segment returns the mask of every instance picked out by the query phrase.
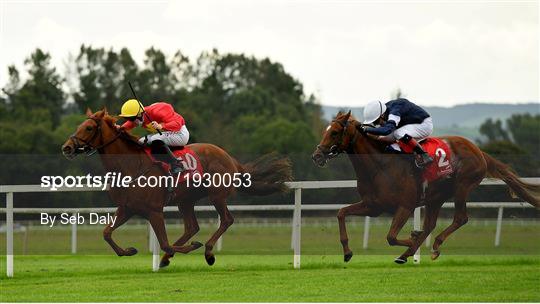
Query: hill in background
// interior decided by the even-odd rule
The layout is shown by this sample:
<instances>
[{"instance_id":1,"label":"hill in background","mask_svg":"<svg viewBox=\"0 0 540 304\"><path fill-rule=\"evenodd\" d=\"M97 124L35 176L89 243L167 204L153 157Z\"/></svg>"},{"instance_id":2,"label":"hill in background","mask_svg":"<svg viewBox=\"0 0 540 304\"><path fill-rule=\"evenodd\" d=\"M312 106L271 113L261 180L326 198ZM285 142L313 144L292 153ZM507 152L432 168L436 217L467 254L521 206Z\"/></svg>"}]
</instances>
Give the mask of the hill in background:
<instances>
[{"instance_id":1,"label":"hill in background","mask_svg":"<svg viewBox=\"0 0 540 304\"><path fill-rule=\"evenodd\" d=\"M424 107L432 115L435 126L434 135L460 135L474 140L480 138L479 127L486 119L490 118L495 120L498 119L504 121L514 114L529 113L533 115L540 114L540 103L508 104L472 103L470 104L458 105L451 107ZM349 107L326 106L322 105L324 119L330 121L339 110L347 110L351 109L353 114L359 119L363 119L363 108L359 107L347 108Z\"/></svg>"}]
</instances>

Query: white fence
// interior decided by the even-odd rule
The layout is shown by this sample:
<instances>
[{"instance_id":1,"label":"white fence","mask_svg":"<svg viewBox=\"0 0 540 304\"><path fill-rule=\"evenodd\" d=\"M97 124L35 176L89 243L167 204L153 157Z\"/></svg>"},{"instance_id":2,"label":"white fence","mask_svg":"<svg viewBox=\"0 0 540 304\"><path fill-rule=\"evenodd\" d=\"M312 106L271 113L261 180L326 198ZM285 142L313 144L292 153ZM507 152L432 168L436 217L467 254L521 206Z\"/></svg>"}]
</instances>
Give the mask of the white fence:
<instances>
[{"instance_id":1,"label":"white fence","mask_svg":"<svg viewBox=\"0 0 540 304\"><path fill-rule=\"evenodd\" d=\"M234 205L228 206L231 211L276 211L293 210L291 245L294 253L293 260L293 268L300 268L301 246L301 210L336 210L348 205L328 204L316 204L302 205L302 189L353 188L357 186L355 179L345 181L311 181L291 182L287 185L294 190L294 205ZM6 193L6 208L1 208L0 211L6 213L6 250L7 276L12 277L14 273L13 252L13 213L39 213L43 212L58 213L64 212L69 213L114 212L116 208L14 208L14 193L43 192L51 191L38 185L5 185L0 187L0 193ZM499 246L502 224L503 208L521 207L532 208L529 204L514 202L483 202L481 203L468 203L468 207L479 208L498 208L498 214L495 238L495 246ZM155 272L159 269L159 259L160 249L152 230L150 243L153 251L152 267ZM102 191L101 189L85 187L81 188L65 188L59 188L56 192ZM364 248L368 248L370 217L366 217L364 232ZM420 208L415 208L413 224L415 230L420 230ZM77 236L75 223L72 227L72 252L76 252ZM486 179L480 185L503 185L504 183L498 180ZM196 206L195 211L210 211L214 210L212 206ZM526 182L539 183L540 178L523 178ZM414 263L420 263L420 248L414 256ZM177 211L177 206L169 206L164 208L165 212ZM443 208L453 207L453 203L444 203ZM222 239L216 245L220 249Z\"/></svg>"}]
</instances>

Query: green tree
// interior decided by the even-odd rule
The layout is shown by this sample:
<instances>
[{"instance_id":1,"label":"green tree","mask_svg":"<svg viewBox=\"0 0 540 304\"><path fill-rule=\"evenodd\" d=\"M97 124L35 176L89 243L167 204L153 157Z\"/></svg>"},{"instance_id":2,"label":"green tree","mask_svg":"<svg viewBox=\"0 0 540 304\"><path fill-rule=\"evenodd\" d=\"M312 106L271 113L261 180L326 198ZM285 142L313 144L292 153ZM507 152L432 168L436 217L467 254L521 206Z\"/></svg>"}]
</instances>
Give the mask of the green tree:
<instances>
[{"instance_id":1,"label":"green tree","mask_svg":"<svg viewBox=\"0 0 540 304\"><path fill-rule=\"evenodd\" d=\"M507 129L504 129L500 120L494 122L490 119L486 120L480 127L480 131L488 140L480 145L481 149L486 152L493 155L512 166L518 172L523 175L536 176L540 173L540 163L539 159L540 147L540 136L538 130L540 130L540 115L531 115L527 113L525 114L515 114L506 120Z\"/></svg>"},{"instance_id":2,"label":"green tree","mask_svg":"<svg viewBox=\"0 0 540 304\"><path fill-rule=\"evenodd\" d=\"M479 129L481 134L485 136L489 142L502 140L503 141L508 141L509 139L507 132L504 129L500 120L498 120L494 121L490 118L483 123L481 125Z\"/></svg>"},{"instance_id":3,"label":"green tree","mask_svg":"<svg viewBox=\"0 0 540 304\"><path fill-rule=\"evenodd\" d=\"M22 121L29 121L33 123L50 122L49 128L54 128L59 124L63 109L65 99L65 95L62 89L63 80L50 63L51 58L49 54L44 52L40 49L36 49L25 61L29 78L20 86L19 72L12 66L8 68L9 78L8 84L3 90L7 97L3 106L10 119L16 119L19 123Z\"/></svg>"},{"instance_id":4,"label":"green tree","mask_svg":"<svg viewBox=\"0 0 540 304\"><path fill-rule=\"evenodd\" d=\"M527 151L532 155L538 157L540 153L540 115L531 115L528 113L520 115L514 114L507 121L508 130L512 137L513 141L518 145Z\"/></svg>"},{"instance_id":5,"label":"green tree","mask_svg":"<svg viewBox=\"0 0 540 304\"><path fill-rule=\"evenodd\" d=\"M120 56L111 49L107 50L103 48L94 48L90 46L82 45L78 54L74 62L75 68L75 76L77 79L77 87L74 91L73 98L81 113L89 107L93 110L101 109L104 105L112 111L118 110L121 101L123 75L125 72L123 62L129 62L129 54L122 54Z\"/></svg>"}]
</instances>

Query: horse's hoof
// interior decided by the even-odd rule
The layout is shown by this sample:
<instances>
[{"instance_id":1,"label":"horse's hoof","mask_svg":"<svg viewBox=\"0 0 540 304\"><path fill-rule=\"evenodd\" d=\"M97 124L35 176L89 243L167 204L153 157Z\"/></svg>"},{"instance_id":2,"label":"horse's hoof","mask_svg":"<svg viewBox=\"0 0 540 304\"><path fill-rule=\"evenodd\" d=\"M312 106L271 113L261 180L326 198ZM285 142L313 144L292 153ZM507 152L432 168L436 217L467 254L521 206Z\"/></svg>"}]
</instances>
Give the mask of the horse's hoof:
<instances>
[{"instance_id":1,"label":"horse's hoof","mask_svg":"<svg viewBox=\"0 0 540 304\"><path fill-rule=\"evenodd\" d=\"M192 249L195 250L203 246L203 244L202 243L197 241L193 241L192 243L191 241L191 245L195 248Z\"/></svg>"},{"instance_id":2,"label":"horse's hoof","mask_svg":"<svg viewBox=\"0 0 540 304\"><path fill-rule=\"evenodd\" d=\"M344 254L344 262L349 262L353 256L353 252L349 252L349 253Z\"/></svg>"},{"instance_id":3,"label":"horse's hoof","mask_svg":"<svg viewBox=\"0 0 540 304\"><path fill-rule=\"evenodd\" d=\"M170 264L170 260L166 259L167 260L161 260L159 266L159 268L163 268L168 266Z\"/></svg>"},{"instance_id":4,"label":"horse's hoof","mask_svg":"<svg viewBox=\"0 0 540 304\"><path fill-rule=\"evenodd\" d=\"M406 258L398 257L399 258L395 258L394 262L398 264L403 264L407 262L407 259Z\"/></svg>"},{"instance_id":5,"label":"horse's hoof","mask_svg":"<svg viewBox=\"0 0 540 304\"><path fill-rule=\"evenodd\" d=\"M205 258L208 265L211 266L215 263L215 257L212 253L212 255L205 255Z\"/></svg>"},{"instance_id":6,"label":"horse's hoof","mask_svg":"<svg viewBox=\"0 0 540 304\"><path fill-rule=\"evenodd\" d=\"M432 260L436 260L440 255L440 251L438 250L433 250L432 253L431 258Z\"/></svg>"},{"instance_id":7,"label":"horse's hoof","mask_svg":"<svg viewBox=\"0 0 540 304\"><path fill-rule=\"evenodd\" d=\"M123 255L128 256L132 256L138 253L137 249L133 248L134 247L130 247L125 249L125 254Z\"/></svg>"}]
</instances>

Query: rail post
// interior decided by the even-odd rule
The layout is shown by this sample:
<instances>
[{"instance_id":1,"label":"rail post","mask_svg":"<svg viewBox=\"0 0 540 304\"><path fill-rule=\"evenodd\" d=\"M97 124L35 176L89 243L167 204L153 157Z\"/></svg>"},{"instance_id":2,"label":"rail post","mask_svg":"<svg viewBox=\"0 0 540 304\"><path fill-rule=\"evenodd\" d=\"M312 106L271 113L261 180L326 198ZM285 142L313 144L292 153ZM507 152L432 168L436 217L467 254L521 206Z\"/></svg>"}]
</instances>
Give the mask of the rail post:
<instances>
[{"instance_id":1,"label":"rail post","mask_svg":"<svg viewBox=\"0 0 540 304\"><path fill-rule=\"evenodd\" d=\"M216 249L217 251L221 251L222 250L223 236L222 234L218 239L216 243ZM217 226L219 229L220 225L221 220L219 215L218 214L217 222Z\"/></svg>"},{"instance_id":2,"label":"rail post","mask_svg":"<svg viewBox=\"0 0 540 304\"><path fill-rule=\"evenodd\" d=\"M421 230L420 229L421 213L421 208L419 207L420 208L415 208L413 218L413 229L417 231ZM413 257L413 260L414 264L419 264L420 262L420 250L421 246L419 246Z\"/></svg>"},{"instance_id":3,"label":"rail post","mask_svg":"<svg viewBox=\"0 0 540 304\"><path fill-rule=\"evenodd\" d=\"M155 273L159 270L159 266L160 248L158 240L157 242L157 237L153 229L154 228L150 228L150 235L152 247L152 268Z\"/></svg>"},{"instance_id":4,"label":"rail post","mask_svg":"<svg viewBox=\"0 0 540 304\"><path fill-rule=\"evenodd\" d=\"M500 241L502 225L503 211L503 207L499 207L498 210L497 222L495 240L494 244L497 248L500 244Z\"/></svg>"},{"instance_id":5,"label":"rail post","mask_svg":"<svg viewBox=\"0 0 540 304\"><path fill-rule=\"evenodd\" d=\"M77 252L77 224L75 221L72 225L71 230L71 252L72 254L76 254ZM73 218L76 218L77 213L73 213Z\"/></svg>"},{"instance_id":6,"label":"rail post","mask_svg":"<svg viewBox=\"0 0 540 304\"><path fill-rule=\"evenodd\" d=\"M151 226L150 222L147 223L148 237L148 251L152 253L153 252L154 244L153 230Z\"/></svg>"},{"instance_id":7,"label":"rail post","mask_svg":"<svg viewBox=\"0 0 540 304\"><path fill-rule=\"evenodd\" d=\"M370 222L370 218L369 216L365 216L364 230L363 239L363 249L367 249L368 247L369 238Z\"/></svg>"},{"instance_id":8,"label":"rail post","mask_svg":"<svg viewBox=\"0 0 540 304\"><path fill-rule=\"evenodd\" d=\"M295 269L299 269L301 260L300 255L301 245L300 247L301 241L301 188L297 188L295 191L295 202L294 206L293 225L294 245L294 249L293 266Z\"/></svg>"},{"instance_id":9,"label":"rail post","mask_svg":"<svg viewBox=\"0 0 540 304\"><path fill-rule=\"evenodd\" d=\"M290 246L291 250L294 250L295 246L295 227L294 229L296 214L296 209L293 209L293 213L291 225L292 229L291 230L291 242Z\"/></svg>"},{"instance_id":10,"label":"rail post","mask_svg":"<svg viewBox=\"0 0 540 304\"><path fill-rule=\"evenodd\" d=\"M13 218L13 192L7 192L6 195L6 263L7 277L14 277L13 244L13 225L14 227Z\"/></svg>"}]
</instances>

